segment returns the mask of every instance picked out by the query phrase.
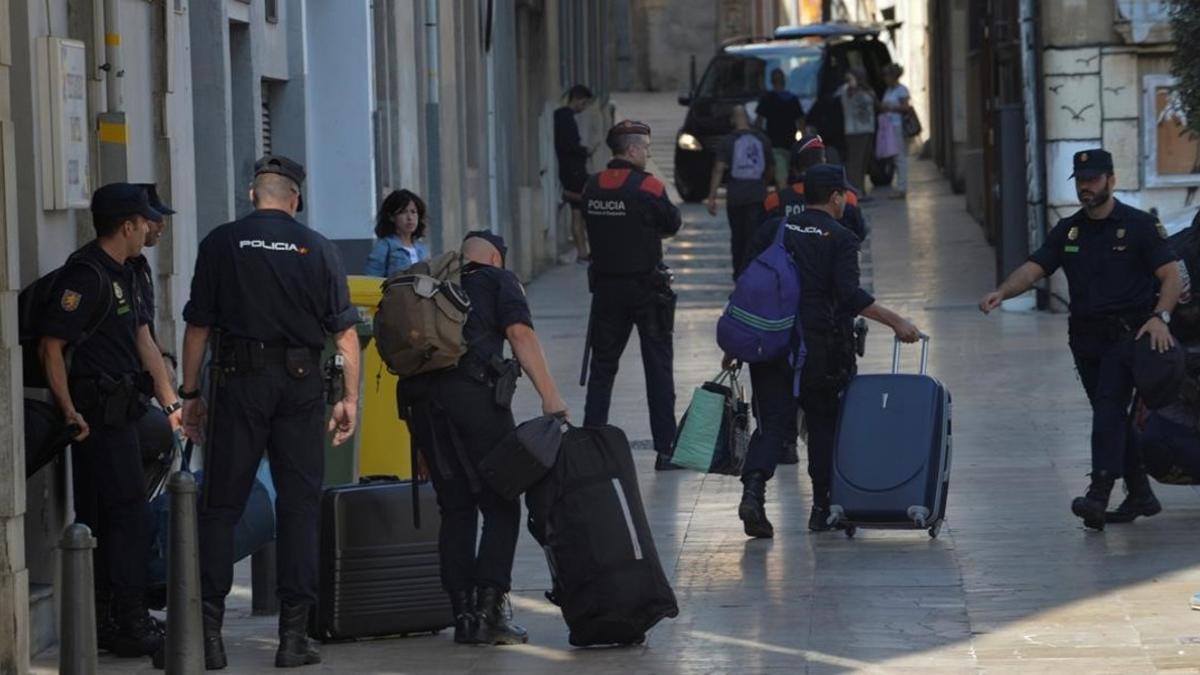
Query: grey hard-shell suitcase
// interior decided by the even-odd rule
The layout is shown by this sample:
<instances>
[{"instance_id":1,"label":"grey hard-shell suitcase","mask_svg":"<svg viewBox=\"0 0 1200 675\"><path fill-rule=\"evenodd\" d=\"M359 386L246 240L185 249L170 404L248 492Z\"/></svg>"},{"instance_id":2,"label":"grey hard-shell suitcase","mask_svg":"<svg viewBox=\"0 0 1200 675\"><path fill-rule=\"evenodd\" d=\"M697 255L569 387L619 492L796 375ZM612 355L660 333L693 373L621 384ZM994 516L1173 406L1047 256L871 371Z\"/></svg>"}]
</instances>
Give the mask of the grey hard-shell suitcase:
<instances>
[{"instance_id":1,"label":"grey hard-shell suitcase","mask_svg":"<svg viewBox=\"0 0 1200 675\"><path fill-rule=\"evenodd\" d=\"M895 342L892 373L859 375L851 381L844 395L835 444L831 488L830 523L843 528L849 537L859 528L927 529L931 537L937 537L945 519L952 449L950 392L937 380L927 374L929 336L922 335L920 375L899 373L900 341Z\"/></svg>"},{"instance_id":2,"label":"grey hard-shell suitcase","mask_svg":"<svg viewBox=\"0 0 1200 675\"><path fill-rule=\"evenodd\" d=\"M439 514L433 486L421 484L414 501L414 483L390 477L368 477L355 484L326 488L321 505L318 607L310 619L309 633L319 640L341 640L380 636L435 632L454 624L448 597L441 587L438 548ZM414 505L419 509L419 519L414 517Z\"/></svg>"}]
</instances>

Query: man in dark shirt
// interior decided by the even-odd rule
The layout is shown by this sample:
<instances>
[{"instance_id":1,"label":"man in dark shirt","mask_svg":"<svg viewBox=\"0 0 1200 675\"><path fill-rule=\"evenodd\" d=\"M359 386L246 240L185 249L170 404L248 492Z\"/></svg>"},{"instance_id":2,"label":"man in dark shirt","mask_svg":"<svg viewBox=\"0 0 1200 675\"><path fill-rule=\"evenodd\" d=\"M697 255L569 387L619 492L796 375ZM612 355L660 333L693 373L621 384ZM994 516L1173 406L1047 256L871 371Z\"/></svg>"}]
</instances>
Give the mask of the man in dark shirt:
<instances>
[{"instance_id":1,"label":"man in dark shirt","mask_svg":"<svg viewBox=\"0 0 1200 675\"><path fill-rule=\"evenodd\" d=\"M1130 494L1117 510L1115 522L1129 522L1141 515L1151 516L1162 509L1151 490L1135 446L1128 444L1128 424L1133 387L1132 360L1134 342L1146 336L1161 353L1176 347L1168 326L1182 288L1182 280L1163 227L1152 215L1123 204L1112 196L1116 185L1111 155L1100 148L1075 153L1073 178L1083 209L1060 221L1047 235L1043 246L997 288L980 301L980 310L988 314L1006 299L1025 293L1034 283L1061 267L1066 274L1070 295L1070 346L1081 381L1093 409L1091 441L1092 474L1086 494L1072 501L1072 510L1089 529L1104 530L1107 504L1116 479L1124 476Z\"/></svg>"},{"instance_id":2,"label":"man in dark shirt","mask_svg":"<svg viewBox=\"0 0 1200 675\"><path fill-rule=\"evenodd\" d=\"M787 183L787 169L790 150L797 139L796 132L804 128L804 112L797 95L786 89L786 77L781 69L775 68L771 73L771 90L764 93L759 99L756 106L757 126L765 130L773 145L775 162L775 183L781 190Z\"/></svg>"},{"instance_id":3,"label":"man in dark shirt","mask_svg":"<svg viewBox=\"0 0 1200 675\"><path fill-rule=\"evenodd\" d=\"M751 126L744 106L736 105L731 115L734 131L724 138L718 151L712 174L707 207L710 214L716 215L717 192L726 170L731 174L726 186L726 211L731 233L731 250L734 280L745 266L749 240L762 219L762 204L767 194L767 186L773 183L774 164L770 140L760 131Z\"/></svg>"},{"instance_id":4,"label":"man in dark shirt","mask_svg":"<svg viewBox=\"0 0 1200 675\"><path fill-rule=\"evenodd\" d=\"M151 655L161 646L162 636L146 609L144 595L147 584L151 515L145 498L141 447L134 422L144 414L146 396L153 394L164 408L173 427L180 426L179 406L142 312L137 278L127 261L141 252L150 221L161 219L140 187L122 182L101 187L93 196L91 208L97 239L72 255L55 280L51 296L55 301L45 308L39 319L40 355L50 389L67 422L80 428L73 451L77 517L99 535L97 589L103 589L97 611L102 625L111 614L116 624L106 632L106 647L122 658Z\"/></svg>"},{"instance_id":5,"label":"man in dark shirt","mask_svg":"<svg viewBox=\"0 0 1200 675\"><path fill-rule=\"evenodd\" d=\"M806 211L785 219L770 219L761 226L753 248L756 255L771 245L780 226L785 228L784 245L797 264L801 289L800 319L807 353L800 376L799 399L794 396L794 369L786 359L749 365L759 424L748 451L742 474L744 489L738 512L750 537L773 537L773 527L765 515L765 488L774 472L784 444L794 436L797 405L804 411L808 426L807 455L814 502L809 522L809 530L827 530L833 449L840 394L847 382L834 356L838 312L853 312L887 325L905 342L915 342L921 334L913 324L877 302L859 286L858 238L839 224L850 188L841 166L820 165L809 168L805 180ZM732 365L728 356L725 365Z\"/></svg>"},{"instance_id":6,"label":"man in dark shirt","mask_svg":"<svg viewBox=\"0 0 1200 675\"><path fill-rule=\"evenodd\" d=\"M656 470L674 470L669 458L676 431L673 368L673 333L675 298L668 269L662 263L662 239L672 236L682 227L679 210L672 204L660 179L644 171L650 154L650 127L640 122L624 121L611 128L606 141L614 155L606 170L590 178L584 191L585 217L592 249L592 260L589 272L592 300L589 328L592 357L585 410L585 427L607 424L612 391L621 356L635 324L638 330L645 376L652 438L657 455Z\"/></svg>"},{"instance_id":7,"label":"man in dark shirt","mask_svg":"<svg viewBox=\"0 0 1200 675\"><path fill-rule=\"evenodd\" d=\"M397 389L402 413L411 425L414 442L430 468L440 510L439 554L443 587L450 597L455 617L455 642L467 644L520 644L527 641L527 631L512 622L506 600L511 587L512 566L521 522L519 501L502 497L477 475L477 466L514 427L510 400L498 400L497 382L518 365L529 377L542 400L543 413L566 415L566 407L552 378L533 325L525 293L515 274L503 268L506 248L503 238L487 231L469 232L461 248L466 261L460 282L472 305L463 332L469 349L455 368L424 374L401 382ZM504 341L510 344L517 363L503 359ZM480 513L484 521L477 547L476 538Z\"/></svg>"},{"instance_id":8,"label":"man in dark shirt","mask_svg":"<svg viewBox=\"0 0 1200 675\"><path fill-rule=\"evenodd\" d=\"M242 219L217 227L200 243L185 320L182 396L186 431L193 440L208 437L199 523L206 667L216 670L227 665L221 635L225 598L232 586L234 530L247 501L261 457L266 450L278 494L276 502L280 609L280 642L275 665L289 668L318 662L319 656L306 637L308 614L317 597L318 514L323 475L324 396L319 357L328 336L332 335L344 364L344 397L334 405L328 428L336 446L351 438L356 424L359 372L358 312L350 303L346 277L337 250L327 239L293 218L302 205L303 167L287 158L267 155L257 162L250 196L256 210ZM201 366L213 332L215 372L215 410L208 411L200 394Z\"/></svg>"},{"instance_id":9,"label":"man in dark shirt","mask_svg":"<svg viewBox=\"0 0 1200 675\"><path fill-rule=\"evenodd\" d=\"M582 192L588 177L587 164L590 153L582 144L576 117L590 105L594 97L590 89L582 85L575 85L569 90L567 104L554 112L554 139L560 179L565 201L570 205L572 213L572 234L575 240L578 262L587 262L589 255L583 216Z\"/></svg>"}]
</instances>

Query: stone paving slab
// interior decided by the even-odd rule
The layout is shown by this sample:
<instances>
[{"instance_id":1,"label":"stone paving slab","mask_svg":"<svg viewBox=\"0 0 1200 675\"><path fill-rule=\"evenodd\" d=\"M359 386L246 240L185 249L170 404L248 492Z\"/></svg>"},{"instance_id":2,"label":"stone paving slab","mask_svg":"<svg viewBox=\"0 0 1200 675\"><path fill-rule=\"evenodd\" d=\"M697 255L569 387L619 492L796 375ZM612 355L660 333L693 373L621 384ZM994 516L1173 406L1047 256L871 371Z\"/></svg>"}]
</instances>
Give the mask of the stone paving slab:
<instances>
[{"instance_id":1,"label":"stone paving slab","mask_svg":"<svg viewBox=\"0 0 1200 675\"><path fill-rule=\"evenodd\" d=\"M561 618L541 594L550 585L543 556L529 536L522 536L515 568L514 611L531 633L531 645L502 649L453 646L448 634L323 646L325 664L301 672L356 673L922 673L1139 673L1200 671L1200 616L1188 608L1192 592L1200 588L1200 547L1195 543L1200 497L1193 488L1159 487L1165 510L1160 516L1098 534L1084 531L1067 506L1087 482L1089 411L1066 348L1066 320L1062 315L1011 312L985 318L972 308L994 281L994 253L947 185L928 162L914 162L909 198L905 203L878 199L864 205L872 228L869 259L876 295L933 336L930 369L954 394L954 455L947 527L936 541L921 532L860 531L852 541L837 533L809 534L805 528L810 489L802 467L782 467L768 488L768 512L778 529L774 541L747 541L735 513L741 485L730 477L652 472L653 453L636 451L641 487L661 556L678 594L681 616L660 624L639 648L571 650ZM682 413L693 389L720 368L713 327L728 289L724 216L710 217L700 205L684 205L685 231L668 249L674 267L702 269L704 282L691 287L684 277L676 340L677 410ZM582 413L584 390L576 384L588 302L583 267L570 265L551 270L528 286L535 320L554 373L574 414ZM274 618L249 617L248 567L241 565L227 629L232 673L273 673ZM631 339L618 378L611 416L641 448L650 436L637 342ZM663 161L683 112L668 95L620 96L621 115L647 120L657 131L654 152ZM875 325L861 370L879 373L890 367L891 337ZM519 418L537 415L539 404L524 384L516 403ZM152 672L146 667L105 657L102 673ZM36 672L53 672L54 653L41 655Z\"/></svg>"}]
</instances>

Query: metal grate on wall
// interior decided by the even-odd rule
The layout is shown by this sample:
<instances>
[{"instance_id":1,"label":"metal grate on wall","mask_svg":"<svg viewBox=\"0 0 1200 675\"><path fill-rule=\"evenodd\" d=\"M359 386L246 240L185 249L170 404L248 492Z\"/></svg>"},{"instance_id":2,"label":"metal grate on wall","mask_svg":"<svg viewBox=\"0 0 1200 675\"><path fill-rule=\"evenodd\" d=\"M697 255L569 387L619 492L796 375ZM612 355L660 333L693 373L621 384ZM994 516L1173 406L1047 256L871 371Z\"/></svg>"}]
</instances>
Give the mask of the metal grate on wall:
<instances>
[{"instance_id":1,"label":"metal grate on wall","mask_svg":"<svg viewBox=\"0 0 1200 675\"><path fill-rule=\"evenodd\" d=\"M263 155L272 154L272 133L271 116L268 93L268 87L264 85L262 93L261 116L261 122L263 145Z\"/></svg>"}]
</instances>

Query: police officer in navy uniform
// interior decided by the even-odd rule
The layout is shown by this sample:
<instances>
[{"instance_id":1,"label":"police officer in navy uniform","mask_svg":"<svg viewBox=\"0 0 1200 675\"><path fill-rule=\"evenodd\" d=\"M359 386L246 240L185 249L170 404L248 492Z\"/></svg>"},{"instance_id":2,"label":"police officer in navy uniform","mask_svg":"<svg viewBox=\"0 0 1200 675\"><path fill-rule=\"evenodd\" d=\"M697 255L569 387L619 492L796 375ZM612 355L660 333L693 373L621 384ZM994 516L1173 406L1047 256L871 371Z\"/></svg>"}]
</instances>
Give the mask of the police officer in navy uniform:
<instances>
[{"instance_id":1,"label":"police officer in navy uniform","mask_svg":"<svg viewBox=\"0 0 1200 675\"><path fill-rule=\"evenodd\" d=\"M1066 275L1070 294L1069 343L1081 381L1093 409L1091 481L1085 495L1072 501L1072 510L1088 528L1103 530L1110 493L1117 478L1125 477L1128 496L1117 509L1116 520L1127 523L1140 515L1152 515L1161 509L1149 486L1137 448L1128 442L1128 423L1134 382L1132 364L1134 342L1146 336L1160 353L1175 347L1168 325L1182 289L1182 280L1164 229L1154 216L1117 201L1112 195L1116 185L1111 154L1100 148L1075 153L1073 178L1083 209L1062 220L1048 233L1044 245L980 302L980 310L988 314L1004 301L1030 289L1036 281L1062 267Z\"/></svg>"},{"instance_id":2,"label":"police officer in navy uniform","mask_svg":"<svg viewBox=\"0 0 1200 675\"><path fill-rule=\"evenodd\" d=\"M344 365L344 393L334 406L328 427L337 446L351 437L356 425L359 361L358 312L350 303L347 281L337 249L325 237L297 221L294 216L302 207L303 167L284 157L267 155L257 162L250 197L255 210L241 219L216 228L200 243L189 301L184 309L183 397L185 430L192 439L207 439L204 483L199 515L205 656L209 670L227 665L221 635L225 598L232 586L234 530L248 498L261 457L267 452L276 490L279 598L281 602L277 667L296 667L321 661L305 634L309 611L317 599L318 520L324 465L324 388L319 358L328 336L333 336ZM212 411L199 396L201 367L211 334L216 333L213 355L219 369Z\"/></svg>"},{"instance_id":3,"label":"police officer in navy uniform","mask_svg":"<svg viewBox=\"0 0 1200 675\"><path fill-rule=\"evenodd\" d=\"M53 302L40 318L40 357L53 395L67 422L80 428L73 451L77 517L99 535L98 588L103 590L97 612L102 625L110 614L116 623L107 631L105 648L124 658L151 655L162 645L162 632L147 611L145 601L152 521L145 495L141 450L135 423L145 412L146 397L154 395L167 413L171 426L180 427L179 401L163 372L162 361L138 304L140 297L136 275L126 261L140 253L151 221L163 218L151 207L144 189L124 182L102 186L93 194L91 210L97 238L71 256L53 284Z\"/></svg>"},{"instance_id":4,"label":"police officer in navy uniform","mask_svg":"<svg viewBox=\"0 0 1200 675\"><path fill-rule=\"evenodd\" d=\"M801 213L805 208L804 193L804 180L808 169L813 166L826 163L825 145L820 135L811 135L794 144L791 151L790 170L791 182L782 189L768 195L764 201L765 220L789 217ZM844 369L846 378L852 377L857 371L857 348L860 341L865 339L866 327L865 322L856 318L857 313L845 307L839 307L834 353L840 368ZM843 214L838 222L852 232L861 243L865 241L867 232L865 219L859 206L856 192L852 190L846 193ZM779 461L780 464L795 464L799 462L795 434L791 434Z\"/></svg>"},{"instance_id":5,"label":"police officer in navy uniform","mask_svg":"<svg viewBox=\"0 0 1200 675\"><path fill-rule=\"evenodd\" d=\"M913 342L921 335L913 324L879 303L859 286L858 237L839 224L850 189L843 167L825 164L811 167L804 178L806 209L787 218L766 220L759 229L752 250L756 256L772 244L780 226L785 227L784 245L798 266L801 290L800 317L807 354L800 375L799 398L795 396L795 371L787 359L749 365L759 424L752 437L742 472L743 494L738 511L748 537L772 538L773 528L765 513L765 486L774 474L782 446L794 436L797 406L805 412L808 429L808 468L813 490L813 505L809 522L810 531L828 530L833 449L840 395L848 380L835 359L838 312L864 316L891 327L902 341ZM724 367L733 366L731 357L726 356Z\"/></svg>"},{"instance_id":6,"label":"police officer in navy uniform","mask_svg":"<svg viewBox=\"0 0 1200 675\"><path fill-rule=\"evenodd\" d=\"M585 410L585 426L607 424L612 391L621 356L635 324L638 330L647 388L647 398L654 449L659 453L654 467L658 470L674 469L668 459L676 431L673 367L673 332L675 295L670 286L670 274L663 262L662 239L675 235L681 227L680 213L667 196L664 183L644 170L650 154L650 128L644 123L624 120L612 128L605 139L614 156L604 171L589 178L584 190L585 220L592 252L589 274L592 296L590 323L591 364Z\"/></svg>"},{"instance_id":7,"label":"police officer in navy uniform","mask_svg":"<svg viewBox=\"0 0 1200 675\"><path fill-rule=\"evenodd\" d=\"M422 453L434 482L440 513L439 550L441 581L450 598L455 618L454 639L456 643L506 645L526 643L527 632L513 622L507 599L521 521L519 500L501 497L479 476L478 465L515 426L510 404L520 370L528 374L542 400L544 413L566 415L566 407L552 378L533 324L523 288L514 273L503 268L507 249L502 237L485 230L468 233L461 248L465 262L460 282L472 305L463 332L469 349L456 367L403 380L396 389L400 408L412 431L414 447ZM510 343L515 360L504 359L504 342ZM479 515L484 523L477 541Z\"/></svg>"}]
</instances>

